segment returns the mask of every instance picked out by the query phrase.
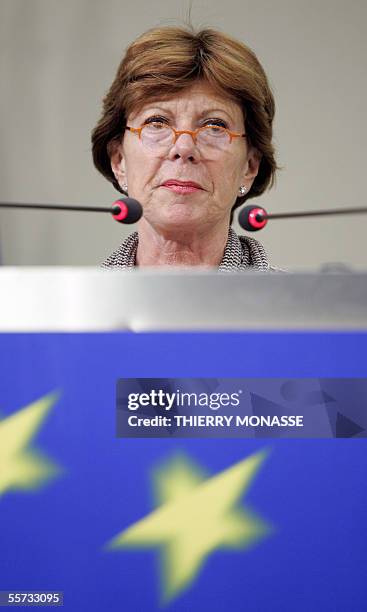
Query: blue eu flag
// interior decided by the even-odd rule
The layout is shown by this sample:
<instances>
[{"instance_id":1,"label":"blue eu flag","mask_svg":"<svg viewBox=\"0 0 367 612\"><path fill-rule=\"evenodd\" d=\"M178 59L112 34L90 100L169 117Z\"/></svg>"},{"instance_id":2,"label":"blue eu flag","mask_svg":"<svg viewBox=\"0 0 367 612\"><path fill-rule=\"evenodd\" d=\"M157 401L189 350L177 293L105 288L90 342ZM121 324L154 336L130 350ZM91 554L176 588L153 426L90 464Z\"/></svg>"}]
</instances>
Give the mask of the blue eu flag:
<instances>
[{"instance_id":1,"label":"blue eu flag","mask_svg":"<svg viewBox=\"0 0 367 612\"><path fill-rule=\"evenodd\" d=\"M71 611L209 610L358 612L366 609L366 535L365 520L367 504L365 442L354 429L348 439L118 439L115 434L116 379L127 377L244 377L319 378L366 377L365 359L367 340L365 334L294 334L286 333L181 334L18 334L1 336L0 419L0 591L64 591L64 608Z\"/></svg>"}]
</instances>

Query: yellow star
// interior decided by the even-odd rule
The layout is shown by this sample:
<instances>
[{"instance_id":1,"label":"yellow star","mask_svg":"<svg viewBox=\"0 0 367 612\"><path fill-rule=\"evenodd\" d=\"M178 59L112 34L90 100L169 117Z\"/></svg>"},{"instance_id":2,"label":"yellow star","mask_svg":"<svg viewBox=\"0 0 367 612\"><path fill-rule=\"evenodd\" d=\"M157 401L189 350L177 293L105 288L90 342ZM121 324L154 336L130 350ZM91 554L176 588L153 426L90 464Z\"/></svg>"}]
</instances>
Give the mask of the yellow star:
<instances>
[{"instance_id":1,"label":"yellow star","mask_svg":"<svg viewBox=\"0 0 367 612\"><path fill-rule=\"evenodd\" d=\"M58 400L58 393L51 393L25 407L8 417L0 421L0 496L10 489L34 489L57 471L55 466L37 453L27 448L32 438L40 427L52 405Z\"/></svg>"},{"instance_id":2,"label":"yellow star","mask_svg":"<svg viewBox=\"0 0 367 612\"><path fill-rule=\"evenodd\" d=\"M239 506L239 499L247 490L265 458L266 452L261 450L211 478L206 478L197 466L183 456L179 456L166 467L155 473L155 487L157 500L161 505L154 511L119 534L108 543L108 548L116 549L130 547L151 547L160 546L162 550L162 572L163 602L166 603L191 584L209 554L219 548L244 549L270 532L270 527L250 511Z\"/></svg>"}]
</instances>

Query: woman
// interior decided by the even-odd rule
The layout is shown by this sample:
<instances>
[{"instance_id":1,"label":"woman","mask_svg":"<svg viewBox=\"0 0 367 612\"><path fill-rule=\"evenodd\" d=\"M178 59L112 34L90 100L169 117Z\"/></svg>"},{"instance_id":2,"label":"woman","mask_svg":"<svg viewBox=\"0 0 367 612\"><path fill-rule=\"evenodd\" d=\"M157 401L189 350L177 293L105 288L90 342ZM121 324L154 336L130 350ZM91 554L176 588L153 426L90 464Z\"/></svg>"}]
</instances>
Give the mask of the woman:
<instances>
[{"instance_id":1,"label":"woman","mask_svg":"<svg viewBox=\"0 0 367 612\"><path fill-rule=\"evenodd\" d=\"M102 265L108 267L159 266L163 265L216 267L220 270L269 269L268 259L262 245L252 238L237 235L230 226L234 210L249 198L258 196L273 184L276 165L272 143L272 123L274 115L274 100L264 71L253 52L243 44L218 31L206 29L196 33L188 28L163 27L149 30L130 45L119 67L114 81L104 100L102 116L92 135L93 156L96 167L119 191L136 199L143 205L143 216L138 223L138 227Z\"/></svg>"}]
</instances>

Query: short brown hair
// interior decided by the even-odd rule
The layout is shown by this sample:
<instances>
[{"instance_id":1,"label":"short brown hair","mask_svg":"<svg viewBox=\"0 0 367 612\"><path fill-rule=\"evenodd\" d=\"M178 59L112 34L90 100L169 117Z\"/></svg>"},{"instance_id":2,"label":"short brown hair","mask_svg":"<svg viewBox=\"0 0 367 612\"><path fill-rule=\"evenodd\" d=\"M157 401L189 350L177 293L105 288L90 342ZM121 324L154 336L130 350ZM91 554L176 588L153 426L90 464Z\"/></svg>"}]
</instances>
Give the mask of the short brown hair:
<instances>
[{"instance_id":1,"label":"short brown hair","mask_svg":"<svg viewBox=\"0 0 367 612\"><path fill-rule=\"evenodd\" d=\"M237 198L231 213L247 199L260 195L273 183L277 167L272 142L272 125L275 109L274 99L265 73L254 52L244 44L214 29L203 29L196 32L190 27L166 27L151 28L135 40L128 48L120 64L115 78L103 101L103 110L101 118L92 133L92 152L95 166L114 186L117 190L122 191L112 171L109 152L111 142L122 137L125 128L128 115L144 106L148 100L176 94L198 79L206 80L215 90L240 104L243 110L248 143L256 148L261 156L259 171L248 194Z\"/></svg>"}]
</instances>

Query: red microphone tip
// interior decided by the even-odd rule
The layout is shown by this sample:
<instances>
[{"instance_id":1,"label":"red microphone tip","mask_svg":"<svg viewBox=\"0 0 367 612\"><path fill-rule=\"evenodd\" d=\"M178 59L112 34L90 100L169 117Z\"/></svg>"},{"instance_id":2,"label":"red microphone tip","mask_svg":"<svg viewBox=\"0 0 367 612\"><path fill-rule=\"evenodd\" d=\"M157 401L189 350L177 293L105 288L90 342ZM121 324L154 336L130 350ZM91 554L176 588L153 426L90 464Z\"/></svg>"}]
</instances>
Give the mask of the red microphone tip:
<instances>
[{"instance_id":1,"label":"red microphone tip","mask_svg":"<svg viewBox=\"0 0 367 612\"><path fill-rule=\"evenodd\" d=\"M113 212L112 214L113 218L117 221L121 221L125 220L129 212L128 207L122 199L120 200L118 199L113 203L112 208Z\"/></svg>"},{"instance_id":2,"label":"red microphone tip","mask_svg":"<svg viewBox=\"0 0 367 612\"><path fill-rule=\"evenodd\" d=\"M125 198L120 198L114 202L111 211L113 218L120 223L128 224L132 224L137 222L141 218L143 214L143 210L141 205L138 201L133 198L129 197L123 197Z\"/></svg>"},{"instance_id":3,"label":"red microphone tip","mask_svg":"<svg viewBox=\"0 0 367 612\"><path fill-rule=\"evenodd\" d=\"M247 231L254 232L264 228L267 223L267 219L266 217L267 213L265 209L257 206L250 205L243 208L240 212L238 216L238 221L241 227Z\"/></svg>"}]
</instances>

